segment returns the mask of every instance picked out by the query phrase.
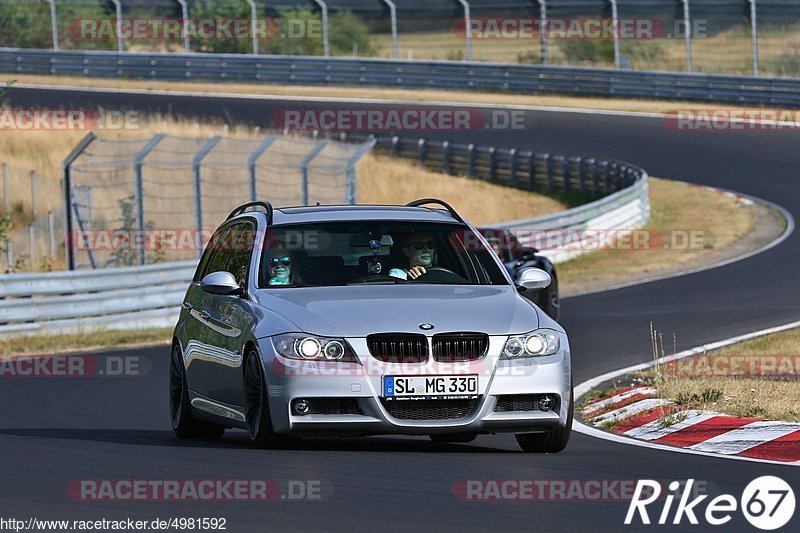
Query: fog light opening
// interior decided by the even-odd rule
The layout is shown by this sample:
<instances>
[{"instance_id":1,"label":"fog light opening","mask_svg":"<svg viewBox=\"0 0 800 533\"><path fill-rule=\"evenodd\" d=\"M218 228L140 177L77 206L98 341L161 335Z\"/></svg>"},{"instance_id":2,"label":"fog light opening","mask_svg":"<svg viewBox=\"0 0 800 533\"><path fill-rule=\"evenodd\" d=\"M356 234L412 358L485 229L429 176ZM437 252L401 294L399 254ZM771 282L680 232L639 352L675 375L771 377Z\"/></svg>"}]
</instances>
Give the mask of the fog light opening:
<instances>
[{"instance_id":1,"label":"fog light opening","mask_svg":"<svg viewBox=\"0 0 800 533\"><path fill-rule=\"evenodd\" d=\"M548 411L552 408L553 404L553 398L549 395L545 395L539 399L538 404L540 411Z\"/></svg>"},{"instance_id":2,"label":"fog light opening","mask_svg":"<svg viewBox=\"0 0 800 533\"><path fill-rule=\"evenodd\" d=\"M296 414L301 416L309 414L311 407L310 403L306 399L295 400L293 408Z\"/></svg>"}]
</instances>

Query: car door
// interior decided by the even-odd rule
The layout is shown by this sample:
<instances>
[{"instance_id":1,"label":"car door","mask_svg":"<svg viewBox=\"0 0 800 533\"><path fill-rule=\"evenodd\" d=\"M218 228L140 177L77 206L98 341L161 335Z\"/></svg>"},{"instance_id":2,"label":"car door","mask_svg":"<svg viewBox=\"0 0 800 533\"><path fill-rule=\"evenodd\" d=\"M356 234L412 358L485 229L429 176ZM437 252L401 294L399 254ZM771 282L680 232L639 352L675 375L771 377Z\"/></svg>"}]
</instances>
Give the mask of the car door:
<instances>
[{"instance_id":1,"label":"car door","mask_svg":"<svg viewBox=\"0 0 800 533\"><path fill-rule=\"evenodd\" d=\"M254 220L246 219L224 226L215 237L214 249L195 284L193 297L194 307L190 312L194 323L192 338L195 343L189 367L189 381L194 391L210 399L230 405L240 405L242 401L242 360L244 343L254 323L251 304L246 298L248 273L256 225ZM216 295L207 293L200 288L200 282L205 275L220 271L231 272L243 290L242 294L230 295Z\"/></svg>"}]
</instances>

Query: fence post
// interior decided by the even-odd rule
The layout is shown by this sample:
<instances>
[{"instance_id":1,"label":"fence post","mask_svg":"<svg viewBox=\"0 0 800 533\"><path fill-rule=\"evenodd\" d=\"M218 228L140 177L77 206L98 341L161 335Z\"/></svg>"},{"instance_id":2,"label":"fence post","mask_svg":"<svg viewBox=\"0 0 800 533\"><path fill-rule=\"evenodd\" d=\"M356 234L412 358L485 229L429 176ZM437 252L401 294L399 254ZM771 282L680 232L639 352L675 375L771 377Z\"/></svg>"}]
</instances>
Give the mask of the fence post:
<instances>
[{"instance_id":1,"label":"fence post","mask_svg":"<svg viewBox=\"0 0 800 533\"><path fill-rule=\"evenodd\" d=\"M10 211L10 205L8 193L8 167L6 162L3 162L2 165L3 193L3 209L6 214Z\"/></svg>"},{"instance_id":2,"label":"fence post","mask_svg":"<svg viewBox=\"0 0 800 533\"><path fill-rule=\"evenodd\" d=\"M757 17L757 0L749 0L750 6L751 31L752 39L752 50L753 72L753 76L759 76L759 61L758 40Z\"/></svg>"},{"instance_id":3,"label":"fence post","mask_svg":"<svg viewBox=\"0 0 800 533\"><path fill-rule=\"evenodd\" d=\"M251 32L253 55L258 55L259 51L258 39L257 32L257 7L254 0L246 0L251 10Z\"/></svg>"},{"instance_id":4,"label":"fence post","mask_svg":"<svg viewBox=\"0 0 800 533\"><path fill-rule=\"evenodd\" d=\"M592 158L592 186L593 190L592 191L594 195L598 195L600 187L599 182L600 168L597 160Z\"/></svg>"},{"instance_id":5,"label":"fence post","mask_svg":"<svg viewBox=\"0 0 800 533\"><path fill-rule=\"evenodd\" d=\"M548 58L549 54L547 36L548 32L546 0L537 0L540 8L540 36L541 58L541 62L544 66L548 64Z\"/></svg>"},{"instance_id":6,"label":"fence post","mask_svg":"<svg viewBox=\"0 0 800 533\"><path fill-rule=\"evenodd\" d=\"M54 215L51 210L48 214L48 236L49 254L50 258L55 258L56 251L55 236L55 219Z\"/></svg>"},{"instance_id":7,"label":"fence post","mask_svg":"<svg viewBox=\"0 0 800 533\"><path fill-rule=\"evenodd\" d=\"M450 174L451 166L451 146L449 141L444 141L442 145L443 156L442 157L442 169L445 174Z\"/></svg>"},{"instance_id":8,"label":"fence post","mask_svg":"<svg viewBox=\"0 0 800 533\"><path fill-rule=\"evenodd\" d=\"M270 135L264 139L250 155L248 159L248 165L250 185L250 201L257 201L257 181L256 164L258 160L263 154L278 137L273 135Z\"/></svg>"},{"instance_id":9,"label":"fence post","mask_svg":"<svg viewBox=\"0 0 800 533\"><path fill-rule=\"evenodd\" d=\"M195 198L195 220L197 233L195 237L196 242L197 256L201 255L200 239L203 233L203 216L202 211L203 207L202 200L201 165L203 160L208 154L221 140L221 136L215 136L210 138L206 144L197 152L193 159L193 175Z\"/></svg>"},{"instance_id":10,"label":"fence post","mask_svg":"<svg viewBox=\"0 0 800 533\"><path fill-rule=\"evenodd\" d=\"M490 165L489 172L490 181L495 182L497 179L497 160L496 149L494 146L489 148L489 161Z\"/></svg>"},{"instance_id":11,"label":"fence post","mask_svg":"<svg viewBox=\"0 0 800 533\"><path fill-rule=\"evenodd\" d=\"M475 168L476 152L476 148L475 144L470 143L468 146L468 175L471 179L475 177Z\"/></svg>"},{"instance_id":12,"label":"fence post","mask_svg":"<svg viewBox=\"0 0 800 533\"><path fill-rule=\"evenodd\" d=\"M13 250L13 244L10 240L7 244L7 269L10 273L14 271Z\"/></svg>"},{"instance_id":13,"label":"fence post","mask_svg":"<svg viewBox=\"0 0 800 533\"><path fill-rule=\"evenodd\" d=\"M118 52L120 53L124 52L124 44L122 34L122 9L121 0L111 0L115 7L116 19L115 30L117 34L117 42Z\"/></svg>"},{"instance_id":14,"label":"fence post","mask_svg":"<svg viewBox=\"0 0 800 533\"><path fill-rule=\"evenodd\" d=\"M548 193L552 193L553 189L553 158L552 154L543 154L546 159L546 189Z\"/></svg>"},{"instance_id":15,"label":"fence post","mask_svg":"<svg viewBox=\"0 0 800 533\"><path fill-rule=\"evenodd\" d=\"M304 206L309 206L309 186L308 173L309 167L314 158L323 150L328 143L327 141L323 141L317 143L305 157L302 161L300 166L301 170L302 188L302 202Z\"/></svg>"},{"instance_id":16,"label":"fence post","mask_svg":"<svg viewBox=\"0 0 800 533\"><path fill-rule=\"evenodd\" d=\"M374 147L377 142L378 141L374 138L365 143L360 147L356 151L347 162L347 176L348 184L346 203L352 205L357 203L356 178L356 173L355 168L358 161L369 151Z\"/></svg>"},{"instance_id":17,"label":"fence post","mask_svg":"<svg viewBox=\"0 0 800 533\"><path fill-rule=\"evenodd\" d=\"M395 61L399 58L399 48L397 26L396 6L392 0L382 0L389 7L390 13L391 28L392 38L392 56Z\"/></svg>"},{"instance_id":18,"label":"fence post","mask_svg":"<svg viewBox=\"0 0 800 533\"><path fill-rule=\"evenodd\" d=\"M686 70L688 72L692 72L693 67L692 62L692 24L690 14L690 7L689 0L681 0L683 5L683 11L685 31L684 37Z\"/></svg>"},{"instance_id":19,"label":"fence post","mask_svg":"<svg viewBox=\"0 0 800 533\"><path fill-rule=\"evenodd\" d=\"M57 18L57 14L55 0L49 0L50 7L51 27L53 47L53 50L57 51L59 50L58 37Z\"/></svg>"},{"instance_id":20,"label":"fence post","mask_svg":"<svg viewBox=\"0 0 800 533\"><path fill-rule=\"evenodd\" d=\"M135 202L136 203L137 229L140 235L144 235L145 226L144 217L143 182L142 169L144 160L148 154L152 151L165 136L164 134L156 134L134 157ZM139 265L145 264L146 255L143 244L139 251Z\"/></svg>"},{"instance_id":21,"label":"fence post","mask_svg":"<svg viewBox=\"0 0 800 533\"><path fill-rule=\"evenodd\" d=\"M536 156L535 152L531 151L529 156L528 163L528 169L529 177L528 188L532 191L536 189Z\"/></svg>"},{"instance_id":22,"label":"fence post","mask_svg":"<svg viewBox=\"0 0 800 533\"><path fill-rule=\"evenodd\" d=\"M620 55L619 32L619 24L617 0L609 0L612 10L613 39L614 51L614 58L615 68L620 69Z\"/></svg>"},{"instance_id":23,"label":"fence post","mask_svg":"<svg viewBox=\"0 0 800 533\"><path fill-rule=\"evenodd\" d=\"M570 165L569 156L563 156L562 168L563 186L564 191L567 192L571 189L570 178L571 178L571 174L569 166Z\"/></svg>"},{"instance_id":24,"label":"fence post","mask_svg":"<svg viewBox=\"0 0 800 533\"><path fill-rule=\"evenodd\" d=\"M391 140L392 152L395 156L399 155L399 146L400 140L399 136L393 136Z\"/></svg>"},{"instance_id":25,"label":"fence post","mask_svg":"<svg viewBox=\"0 0 800 533\"><path fill-rule=\"evenodd\" d=\"M425 162L426 154L426 141L424 138L420 138L418 142L418 153L419 163L424 166Z\"/></svg>"},{"instance_id":26,"label":"fence post","mask_svg":"<svg viewBox=\"0 0 800 533\"><path fill-rule=\"evenodd\" d=\"M578 172L579 188L579 192L582 196L586 191L585 182L585 162L583 157L578 156Z\"/></svg>"},{"instance_id":27,"label":"fence post","mask_svg":"<svg viewBox=\"0 0 800 533\"><path fill-rule=\"evenodd\" d=\"M322 25L323 39L323 52L325 57L329 57L330 53L329 46L328 23L328 7L326 3L322 0L314 0L316 4L320 6L321 10Z\"/></svg>"},{"instance_id":28,"label":"fence post","mask_svg":"<svg viewBox=\"0 0 800 533\"><path fill-rule=\"evenodd\" d=\"M31 171L30 175L31 187L31 201L32 215L35 220L38 216L38 179L37 175L35 171Z\"/></svg>"},{"instance_id":29,"label":"fence post","mask_svg":"<svg viewBox=\"0 0 800 533\"><path fill-rule=\"evenodd\" d=\"M176 0L181 5L182 13L182 25L183 33L184 53L189 54L190 52L189 22L188 7L187 0Z\"/></svg>"},{"instance_id":30,"label":"fence post","mask_svg":"<svg viewBox=\"0 0 800 533\"><path fill-rule=\"evenodd\" d=\"M62 164L62 179L64 206L63 206L65 230L65 251L67 266L67 270L75 270L75 265L74 248L73 244L72 201L71 174L71 165L97 137L93 132L89 132L69 154ZM92 257L92 251L89 249L90 257Z\"/></svg>"},{"instance_id":31,"label":"fence post","mask_svg":"<svg viewBox=\"0 0 800 533\"><path fill-rule=\"evenodd\" d=\"M36 247L35 228L34 224L28 225L28 234L29 254L31 266L32 271L34 268L34 264L36 255Z\"/></svg>"},{"instance_id":32,"label":"fence post","mask_svg":"<svg viewBox=\"0 0 800 533\"><path fill-rule=\"evenodd\" d=\"M465 57L466 61L472 61L472 42L470 30L471 30L471 19L470 8L469 4L467 0L458 0L462 7L463 7L465 20Z\"/></svg>"}]
</instances>

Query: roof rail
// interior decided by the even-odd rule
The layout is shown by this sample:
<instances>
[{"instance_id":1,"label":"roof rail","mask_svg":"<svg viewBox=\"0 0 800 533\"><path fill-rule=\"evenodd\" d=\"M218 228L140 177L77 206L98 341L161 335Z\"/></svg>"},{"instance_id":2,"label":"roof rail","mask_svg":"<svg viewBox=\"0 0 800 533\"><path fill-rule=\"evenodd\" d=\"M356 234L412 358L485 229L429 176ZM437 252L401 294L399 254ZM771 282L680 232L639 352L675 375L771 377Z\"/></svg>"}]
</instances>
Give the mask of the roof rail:
<instances>
[{"instance_id":1,"label":"roof rail","mask_svg":"<svg viewBox=\"0 0 800 533\"><path fill-rule=\"evenodd\" d=\"M406 204L406 207L420 207L429 204L437 204L442 206L457 220L463 223L465 222L464 220L451 205L441 200L433 198L426 198L413 201Z\"/></svg>"},{"instance_id":2,"label":"roof rail","mask_svg":"<svg viewBox=\"0 0 800 533\"><path fill-rule=\"evenodd\" d=\"M228 220L247 211L250 207L260 207L264 209L267 217L267 225L271 225L273 218L273 207L269 202L259 201L254 202L249 202L241 205L232 211L228 216L226 220Z\"/></svg>"}]
</instances>

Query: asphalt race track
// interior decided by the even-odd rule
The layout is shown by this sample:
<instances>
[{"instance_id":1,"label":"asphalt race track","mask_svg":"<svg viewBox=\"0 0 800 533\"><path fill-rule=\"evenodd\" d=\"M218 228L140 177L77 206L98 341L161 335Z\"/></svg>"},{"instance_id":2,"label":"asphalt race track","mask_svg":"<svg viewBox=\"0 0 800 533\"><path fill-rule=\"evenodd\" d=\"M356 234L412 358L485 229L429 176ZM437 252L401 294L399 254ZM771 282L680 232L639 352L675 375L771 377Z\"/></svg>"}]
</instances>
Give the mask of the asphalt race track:
<instances>
[{"instance_id":1,"label":"asphalt race track","mask_svg":"<svg viewBox=\"0 0 800 533\"><path fill-rule=\"evenodd\" d=\"M167 393L168 349L162 348L112 354L140 356L151 368L145 376L124 378L2 379L0 397L4 407L0 422L1 508L3 516L88 519L111 518L226 517L230 531L282 530L286 529L414 531L432 530L609 531L622 529L628 501L546 501L492 502L460 501L452 492L458 480L516 479L573 480L699 479L715 491L739 496L747 483L760 475L778 475L798 489L800 478L799 468L665 452L599 440L575 432L565 453L554 455L522 455L512 436L481 436L472 444L435 444L424 439L382 437L304 441L297 451L258 451L250 448L242 431L229 431L221 443L178 441L169 428ZM800 319L799 237L796 233L779 246L757 256L723 267L682 277L564 300L562 309L563 323L571 338L575 383L650 358L649 321L664 333L677 333L678 350ZM732 189L777 203L800 218L800 131L679 132L669 129L661 118L528 110L526 131L482 131L446 136L499 145L618 158L643 166L650 174ZM323 494L319 501L227 502L84 502L67 497L69 481L83 479L253 479L320 480ZM241 98L202 98L14 88L10 100L16 106L128 108L269 124L270 112L290 106L279 101ZM724 530L751 528L739 512ZM785 529L797 529L797 515Z\"/></svg>"}]
</instances>

